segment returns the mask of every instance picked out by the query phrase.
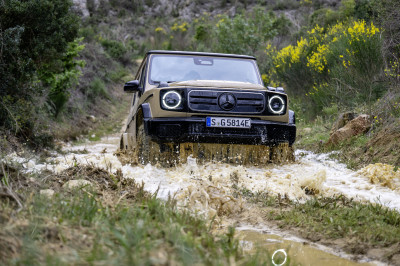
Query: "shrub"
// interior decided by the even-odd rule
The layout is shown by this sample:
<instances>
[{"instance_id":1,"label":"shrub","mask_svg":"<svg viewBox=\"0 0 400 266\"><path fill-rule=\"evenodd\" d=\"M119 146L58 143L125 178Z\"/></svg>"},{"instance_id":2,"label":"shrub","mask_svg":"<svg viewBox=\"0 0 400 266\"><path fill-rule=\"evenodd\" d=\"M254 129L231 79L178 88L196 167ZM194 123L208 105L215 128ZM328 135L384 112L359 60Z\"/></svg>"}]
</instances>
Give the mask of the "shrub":
<instances>
[{"instance_id":1,"label":"shrub","mask_svg":"<svg viewBox=\"0 0 400 266\"><path fill-rule=\"evenodd\" d=\"M315 27L303 38L298 41L296 45L290 45L277 52L269 51L273 56L274 67L268 75L278 83L285 83L291 92L312 102L315 109L312 111L320 111L325 107L335 104L343 108L349 108L358 103L377 99L383 92L382 86L378 81L382 74L384 64L381 50L382 42L379 34L380 30L371 23L369 24L361 20L347 24L339 23L329 28Z\"/></svg>"},{"instance_id":2,"label":"shrub","mask_svg":"<svg viewBox=\"0 0 400 266\"><path fill-rule=\"evenodd\" d=\"M108 99L109 97L109 95L105 84L103 80L97 77L91 82L91 83L86 92L88 99L92 101L93 103L96 99L96 98L100 96L100 97Z\"/></svg>"},{"instance_id":3,"label":"shrub","mask_svg":"<svg viewBox=\"0 0 400 266\"><path fill-rule=\"evenodd\" d=\"M120 42L115 40L102 39L101 42L102 45L108 54L113 58L119 60L123 59L123 58L127 51L126 47Z\"/></svg>"},{"instance_id":4,"label":"shrub","mask_svg":"<svg viewBox=\"0 0 400 266\"><path fill-rule=\"evenodd\" d=\"M275 15L271 12L265 12L265 10L261 8L255 8L250 15L240 14L231 19L230 17L224 16L218 21L215 28L216 44L216 50L220 52L243 54L255 54L261 47L266 45L266 41L277 35L278 31L274 28L276 19Z\"/></svg>"},{"instance_id":5,"label":"shrub","mask_svg":"<svg viewBox=\"0 0 400 266\"><path fill-rule=\"evenodd\" d=\"M8 101L0 103L0 127L4 126L24 135L31 135L34 129L35 111L39 108L37 99L48 94L49 87L40 86L42 72L58 74L63 70L62 60L70 42L76 38L79 21L76 15L71 12L72 1L66 0L43 0L39 1L33 0L20 1L14 0L5 0L0 2L0 46L2 47L0 57L0 96ZM21 101L23 106L35 106L30 112L20 113ZM21 123L17 126L18 115L31 123Z\"/></svg>"},{"instance_id":6,"label":"shrub","mask_svg":"<svg viewBox=\"0 0 400 266\"><path fill-rule=\"evenodd\" d=\"M82 73L78 67L82 67L86 64L84 60L76 60L75 58L78 56L79 52L83 50L85 46L79 43L84 39L80 38L68 44L68 48L61 61L60 71L57 74L52 71L44 71L40 72L41 79L43 80L43 83L49 87L48 99L52 107L51 111L56 118L60 113L62 109L63 109L69 98L71 88L78 82L78 78L80 77Z\"/></svg>"}]
</instances>

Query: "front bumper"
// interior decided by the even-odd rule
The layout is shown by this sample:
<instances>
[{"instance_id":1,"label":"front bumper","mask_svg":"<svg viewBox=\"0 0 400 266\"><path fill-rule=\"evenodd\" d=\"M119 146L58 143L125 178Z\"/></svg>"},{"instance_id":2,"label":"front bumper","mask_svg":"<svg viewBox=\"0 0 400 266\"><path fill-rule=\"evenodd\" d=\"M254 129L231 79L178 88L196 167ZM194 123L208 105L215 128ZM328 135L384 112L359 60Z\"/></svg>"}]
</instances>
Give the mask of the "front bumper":
<instances>
[{"instance_id":1,"label":"front bumper","mask_svg":"<svg viewBox=\"0 0 400 266\"><path fill-rule=\"evenodd\" d=\"M272 145L280 143L287 142L291 145L294 143L296 136L296 128L295 124L281 123L256 119L252 119L251 124L251 128L247 129L237 128L212 128L206 126L206 117L175 118L153 118L144 120L146 133L154 140L160 143L171 142L177 143L188 142L223 143L248 144L265 144Z\"/></svg>"}]
</instances>

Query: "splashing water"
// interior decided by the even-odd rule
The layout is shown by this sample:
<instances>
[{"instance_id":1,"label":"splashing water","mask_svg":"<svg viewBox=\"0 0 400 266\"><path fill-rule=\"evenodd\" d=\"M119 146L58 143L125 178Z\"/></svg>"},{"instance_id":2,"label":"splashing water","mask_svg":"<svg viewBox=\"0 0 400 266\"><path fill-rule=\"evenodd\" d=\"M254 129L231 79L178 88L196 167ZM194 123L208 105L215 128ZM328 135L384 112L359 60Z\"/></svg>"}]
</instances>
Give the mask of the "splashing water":
<instances>
[{"instance_id":1,"label":"splashing water","mask_svg":"<svg viewBox=\"0 0 400 266\"><path fill-rule=\"evenodd\" d=\"M279 165L271 164L260 166L251 166L233 165L217 162L199 164L196 159L189 156L186 163L170 168L164 168L148 164L135 166L123 165L113 153L117 150L119 137L112 136L95 143L86 143L82 145L65 147L66 155L53 157L43 164L38 164L32 159L26 162L16 155L10 155L5 159L22 162L28 171L40 171L44 169L52 170L57 173L77 164L91 164L114 173L121 168L125 178L133 178L138 182L144 182L146 191L154 192L158 190L158 197L165 199L170 195L175 195L184 206L192 206L195 210L211 216L219 212L236 212L241 205L240 200L229 198L232 193L232 184L240 188L245 188L253 192L267 192L277 195L285 195L292 200L305 201L314 194L329 196L341 194L359 201L376 202L400 211L400 189L398 189L399 172L395 172L390 166L378 164L369 166L357 172L347 169L345 165L329 159L329 154L316 154L302 150L296 150L296 163ZM84 150L86 154L70 153Z\"/></svg>"},{"instance_id":2,"label":"splashing water","mask_svg":"<svg viewBox=\"0 0 400 266\"><path fill-rule=\"evenodd\" d=\"M153 193L157 191L158 198L167 199L171 194L177 199L180 206L187 207L206 218L217 217L241 213L245 207L244 199L233 197L233 186L240 188L245 188L253 192L266 192L287 197L302 202L315 195L331 196L341 194L359 201L376 202L400 211L400 190L397 182L399 173L392 167L378 164L367 167L357 172L352 171L333 160L329 159L329 154L316 154L301 150L296 151L296 162L282 165L270 164L259 166L252 166L232 165L220 162L198 163L197 159L189 155L185 163L171 168L164 168L159 166L145 165L132 166L121 162L114 154L118 147L119 136L112 136L95 143L88 142L82 145L76 146L69 145L64 147L65 155L56 155L50 158L44 163L37 163L34 159L26 160L14 154L7 156L4 160L22 163L26 171L31 172L40 171L47 169L58 173L72 166L79 164L90 164L107 170L114 173L120 168L125 178L132 178L139 183L143 181L145 190Z\"/></svg>"}]
</instances>

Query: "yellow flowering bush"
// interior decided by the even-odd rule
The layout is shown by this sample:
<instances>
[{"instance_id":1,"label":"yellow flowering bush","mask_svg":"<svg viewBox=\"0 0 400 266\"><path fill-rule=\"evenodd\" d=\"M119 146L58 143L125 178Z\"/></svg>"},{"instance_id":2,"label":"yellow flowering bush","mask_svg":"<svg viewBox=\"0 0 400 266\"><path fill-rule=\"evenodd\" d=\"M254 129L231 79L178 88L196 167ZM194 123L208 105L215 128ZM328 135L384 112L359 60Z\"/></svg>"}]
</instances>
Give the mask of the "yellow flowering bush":
<instances>
[{"instance_id":1,"label":"yellow flowering bush","mask_svg":"<svg viewBox=\"0 0 400 266\"><path fill-rule=\"evenodd\" d=\"M375 81L383 69L383 57L381 51L380 29L372 23L367 23L362 20L346 23L338 23L327 28L316 26L312 29L294 45L289 45L276 52L273 58L273 68L268 75L271 80L276 80L285 84L292 93L305 96L318 105L318 109L322 110L326 102L343 105L348 105L358 100L365 100L373 97L377 98L380 92ZM386 74L394 72L387 69Z\"/></svg>"},{"instance_id":2,"label":"yellow flowering bush","mask_svg":"<svg viewBox=\"0 0 400 266\"><path fill-rule=\"evenodd\" d=\"M155 27L155 32L158 33L166 34L166 30L162 27L157 27L156 29Z\"/></svg>"},{"instance_id":3,"label":"yellow flowering bush","mask_svg":"<svg viewBox=\"0 0 400 266\"><path fill-rule=\"evenodd\" d=\"M185 32L188 30L188 23L186 22L184 22L180 24L176 23L175 22L171 28L172 31Z\"/></svg>"},{"instance_id":4,"label":"yellow flowering bush","mask_svg":"<svg viewBox=\"0 0 400 266\"><path fill-rule=\"evenodd\" d=\"M276 68L280 68L291 67L292 64L299 63L300 61L300 57L305 51L308 45L308 43L306 39L301 38L301 40L297 42L297 45L295 46L290 45L282 49L277 55L274 60L275 66Z\"/></svg>"},{"instance_id":5,"label":"yellow flowering bush","mask_svg":"<svg viewBox=\"0 0 400 266\"><path fill-rule=\"evenodd\" d=\"M325 67L327 64L326 54L328 50L328 46L324 44L322 45L318 45L317 50L312 52L312 55L307 57L307 66L317 72L322 73L325 68Z\"/></svg>"}]
</instances>

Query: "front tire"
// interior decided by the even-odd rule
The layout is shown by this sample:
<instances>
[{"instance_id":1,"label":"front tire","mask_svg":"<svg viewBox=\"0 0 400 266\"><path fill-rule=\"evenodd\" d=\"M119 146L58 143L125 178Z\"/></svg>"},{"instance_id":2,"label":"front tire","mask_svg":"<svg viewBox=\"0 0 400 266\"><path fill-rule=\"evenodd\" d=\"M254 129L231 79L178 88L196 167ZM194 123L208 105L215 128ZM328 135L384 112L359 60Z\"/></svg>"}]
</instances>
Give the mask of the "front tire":
<instances>
[{"instance_id":1,"label":"front tire","mask_svg":"<svg viewBox=\"0 0 400 266\"><path fill-rule=\"evenodd\" d=\"M137 142L137 156L138 162L144 165L149 163L150 161L151 163L151 156L154 144L155 144L145 132L144 124L143 122L138 125L137 130L136 140Z\"/></svg>"}]
</instances>

